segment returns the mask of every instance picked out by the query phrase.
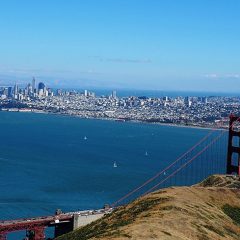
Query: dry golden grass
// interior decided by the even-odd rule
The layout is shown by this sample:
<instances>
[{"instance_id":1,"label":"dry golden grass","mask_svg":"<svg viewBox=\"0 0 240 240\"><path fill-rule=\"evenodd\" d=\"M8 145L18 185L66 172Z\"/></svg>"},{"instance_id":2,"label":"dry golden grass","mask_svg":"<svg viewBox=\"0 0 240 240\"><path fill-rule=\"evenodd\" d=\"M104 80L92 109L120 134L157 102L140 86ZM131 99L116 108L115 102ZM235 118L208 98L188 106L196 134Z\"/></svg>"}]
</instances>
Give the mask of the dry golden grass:
<instances>
[{"instance_id":1,"label":"dry golden grass","mask_svg":"<svg viewBox=\"0 0 240 240\"><path fill-rule=\"evenodd\" d=\"M106 239L122 240L126 239L139 240L157 239L166 240L223 240L227 239L232 240L240 240L240 196L239 179L223 176L214 176L209 178L202 183L191 187L174 187L155 192L136 200L129 204L116 210L111 214L105 216L101 219L80 229L59 238L59 240L67 240ZM224 212L223 207L226 207Z\"/></svg>"}]
</instances>

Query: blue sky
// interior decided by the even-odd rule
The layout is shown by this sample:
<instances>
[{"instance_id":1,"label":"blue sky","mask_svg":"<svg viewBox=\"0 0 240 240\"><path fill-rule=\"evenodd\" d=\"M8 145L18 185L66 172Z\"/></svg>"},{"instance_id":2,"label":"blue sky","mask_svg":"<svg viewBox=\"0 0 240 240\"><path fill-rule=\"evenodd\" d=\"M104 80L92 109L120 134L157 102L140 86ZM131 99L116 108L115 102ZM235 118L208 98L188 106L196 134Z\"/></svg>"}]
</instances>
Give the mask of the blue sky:
<instances>
[{"instance_id":1,"label":"blue sky","mask_svg":"<svg viewBox=\"0 0 240 240\"><path fill-rule=\"evenodd\" d=\"M87 87L156 89L163 90L240 91L240 0L93 0L20 0L1 0L0 5L0 84L18 81L20 83L30 81L33 75L39 80L46 81L50 86Z\"/></svg>"}]
</instances>

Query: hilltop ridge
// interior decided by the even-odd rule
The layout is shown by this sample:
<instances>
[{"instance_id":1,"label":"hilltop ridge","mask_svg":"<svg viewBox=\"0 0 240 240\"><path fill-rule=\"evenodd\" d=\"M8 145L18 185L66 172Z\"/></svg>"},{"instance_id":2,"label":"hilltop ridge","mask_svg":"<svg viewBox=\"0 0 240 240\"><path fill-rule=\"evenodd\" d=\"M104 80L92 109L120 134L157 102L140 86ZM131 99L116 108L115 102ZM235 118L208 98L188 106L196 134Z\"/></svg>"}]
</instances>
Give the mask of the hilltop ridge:
<instances>
[{"instance_id":1,"label":"hilltop ridge","mask_svg":"<svg viewBox=\"0 0 240 240\"><path fill-rule=\"evenodd\" d=\"M190 187L173 187L157 191L135 200L129 204L118 208L111 213L96 221L90 224L58 238L58 240L69 240L106 239L123 240L127 239L142 240L152 239L171 240L221 240L225 239L234 240L240 239L240 177L221 175L213 175L200 183Z\"/></svg>"},{"instance_id":2,"label":"hilltop ridge","mask_svg":"<svg viewBox=\"0 0 240 240\"><path fill-rule=\"evenodd\" d=\"M233 188L240 189L240 178L239 176L231 175L214 175L209 177L200 183L195 185L197 187L218 187Z\"/></svg>"}]
</instances>

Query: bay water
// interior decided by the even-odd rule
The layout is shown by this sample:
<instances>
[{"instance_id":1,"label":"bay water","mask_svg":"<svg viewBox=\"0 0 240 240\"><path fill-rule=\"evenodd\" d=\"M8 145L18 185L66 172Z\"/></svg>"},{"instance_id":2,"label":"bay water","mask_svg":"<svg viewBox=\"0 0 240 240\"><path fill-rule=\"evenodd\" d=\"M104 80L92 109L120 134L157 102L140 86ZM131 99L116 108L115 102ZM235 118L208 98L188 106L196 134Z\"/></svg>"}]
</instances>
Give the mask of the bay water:
<instances>
[{"instance_id":1,"label":"bay water","mask_svg":"<svg viewBox=\"0 0 240 240\"><path fill-rule=\"evenodd\" d=\"M141 184L169 164L207 134L211 130L194 128L168 126L164 125L89 119L83 119L67 116L44 114L8 112L0 112L0 220L31 217L43 215L52 215L58 207L65 212L70 211L101 208L106 203L111 204L129 191ZM113 167L115 162L118 167Z\"/></svg>"}]
</instances>

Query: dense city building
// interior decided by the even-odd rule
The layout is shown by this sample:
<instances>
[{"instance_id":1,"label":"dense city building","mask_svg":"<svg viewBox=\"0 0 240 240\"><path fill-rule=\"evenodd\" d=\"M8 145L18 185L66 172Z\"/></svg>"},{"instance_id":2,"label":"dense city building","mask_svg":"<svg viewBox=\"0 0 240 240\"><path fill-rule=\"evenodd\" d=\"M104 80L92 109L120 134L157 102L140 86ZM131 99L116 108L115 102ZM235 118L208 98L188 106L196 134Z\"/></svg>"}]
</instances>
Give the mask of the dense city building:
<instances>
[{"instance_id":1,"label":"dense city building","mask_svg":"<svg viewBox=\"0 0 240 240\"><path fill-rule=\"evenodd\" d=\"M146 122L174 124L209 127L226 127L229 113L240 114L240 97L219 97L215 96L209 97L200 97L196 96L182 97L170 97L166 96L161 98L156 98L141 96L117 97L117 92L113 91L107 96L98 96L93 92L86 90L80 92L75 90L69 91L58 89L54 91L49 88L42 82L37 83L34 77L31 84L28 84L25 88L21 88L16 84L12 86L0 88L0 109L8 111L39 111L49 113L72 115L84 118L97 118L112 119L124 121L130 120Z\"/></svg>"},{"instance_id":2,"label":"dense city building","mask_svg":"<svg viewBox=\"0 0 240 240\"><path fill-rule=\"evenodd\" d=\"M13 100L24 101L37 98L42 98L50 96L53 96L53 93L50 88L47 88L43 82L41 82L38 84L38 88L36 88L36 81L34 77L31 84L30 83L24 88L19 87L17 83L13 86L4 87L0 88L0 98L3 100L7 99L9 100Z\"/></svg>"}]
</instances>

